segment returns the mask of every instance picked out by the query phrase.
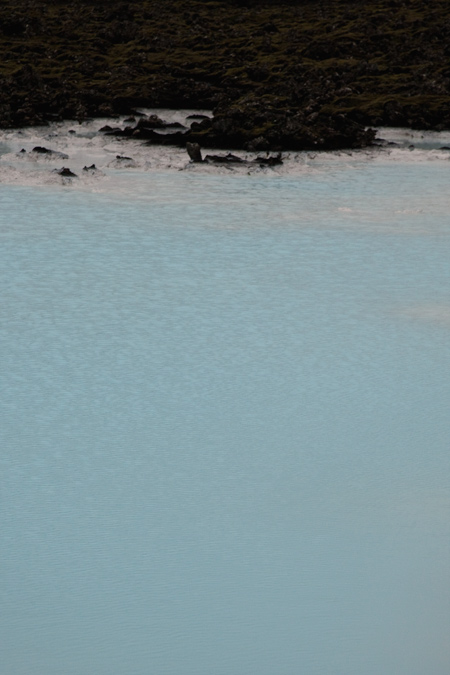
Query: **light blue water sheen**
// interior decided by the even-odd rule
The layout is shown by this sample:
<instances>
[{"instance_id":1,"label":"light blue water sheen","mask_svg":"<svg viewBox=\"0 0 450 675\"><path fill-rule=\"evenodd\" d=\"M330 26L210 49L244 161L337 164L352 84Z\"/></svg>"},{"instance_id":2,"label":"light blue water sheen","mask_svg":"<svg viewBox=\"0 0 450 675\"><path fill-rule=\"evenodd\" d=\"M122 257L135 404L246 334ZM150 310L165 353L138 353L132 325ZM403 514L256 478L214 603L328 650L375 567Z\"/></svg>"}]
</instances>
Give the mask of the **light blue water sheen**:
<instances>
[{"instance_id":1,"label":"light blue water sheen","mask_svg":"<svg viewBox=\"0 0 450 675\"><path fill-rule=\"evenodd\" d=\"M343 160L297 177L195 175L191 172L124 175L120 193L96 195L60 188L0 187L1 219L2 526L1 675L447 675L450 671L450 452L450 300L448 167L438 163L347 166Z\"/></svg>"}]
</instances>

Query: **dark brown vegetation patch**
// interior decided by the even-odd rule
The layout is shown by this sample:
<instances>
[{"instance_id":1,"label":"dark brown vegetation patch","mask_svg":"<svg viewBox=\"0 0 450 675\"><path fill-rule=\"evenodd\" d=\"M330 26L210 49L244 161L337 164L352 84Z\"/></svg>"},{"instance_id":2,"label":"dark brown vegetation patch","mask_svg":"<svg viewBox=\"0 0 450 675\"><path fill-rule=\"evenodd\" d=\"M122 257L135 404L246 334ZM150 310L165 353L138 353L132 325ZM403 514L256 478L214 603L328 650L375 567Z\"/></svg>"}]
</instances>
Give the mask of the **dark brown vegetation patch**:
<instances>
[{"instance_id":1,"label":"dark brown vegetation patch","mask_svg":"<svg viewBox=\"0 0 450 675\"><path fill-rule=\"evenodd\" d=\"M197 121L190 133L193 141L209 147L253 147L259 149L353 147L369 143L373 135L364 131L364 126L393 125L429 129L450 129L450 0L380 0L376 2L271 0L157 0L83 0L58 2L3 0L0 7L0 126L9 127L43 123L60 118L80 119L130 112L135 106L214 109L214 121Z\"/></svg>"}]
</instances>

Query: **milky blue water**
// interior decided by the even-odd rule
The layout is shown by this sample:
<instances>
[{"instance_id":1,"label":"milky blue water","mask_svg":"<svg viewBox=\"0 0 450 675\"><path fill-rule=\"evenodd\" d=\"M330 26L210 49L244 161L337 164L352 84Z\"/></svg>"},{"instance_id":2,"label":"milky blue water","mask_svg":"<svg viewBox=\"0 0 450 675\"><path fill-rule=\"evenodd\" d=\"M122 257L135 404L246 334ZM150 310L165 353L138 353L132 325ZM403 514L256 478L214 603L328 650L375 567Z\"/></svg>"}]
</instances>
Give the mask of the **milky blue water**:
<instances>
[{"instance_id":1,"label":"milky blue water","mask_svg":"<svg viewBox=\"0 0 450 675\"><path fill-rule=\"evenodd\" d=\"M123 173L119 190L98 194L61 187L0 186L1 358L1 593L0 598L1 674L19 675L448 675L450 667L450 414L450 300L448 168L441 163L346 164L343 160L299 176L202 175L188 172Z\"/></svg>"}]
</instances>

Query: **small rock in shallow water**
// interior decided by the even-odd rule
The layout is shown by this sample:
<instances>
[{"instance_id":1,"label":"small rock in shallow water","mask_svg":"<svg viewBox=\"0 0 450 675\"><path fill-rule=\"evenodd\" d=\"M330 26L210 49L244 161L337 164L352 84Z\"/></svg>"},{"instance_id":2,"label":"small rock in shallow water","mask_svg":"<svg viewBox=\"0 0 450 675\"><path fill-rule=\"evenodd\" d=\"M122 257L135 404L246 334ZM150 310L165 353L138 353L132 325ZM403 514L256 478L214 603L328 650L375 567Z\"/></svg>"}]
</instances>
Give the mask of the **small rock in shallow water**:
<instances>
[{"instance_id":1,"label":"small rock in shallow water","mask_svg":"<svg viewBox=\"0 0 450 675\"><path fill-rule=\"evenodd\" d=\"M113 133L123 131L119 128L121 127L112 127L109 125L105 125L99 129L100 132L109 133Z\"/></svg>"},{"instance_id":2,"label":"small rock in shallow water","mask_svg":"<svg viewBox=\"0 0 450 675\"><path fill-rule=\"evenodd\" d=\"M121 155L116 155L115 159L107 165L114 168L117 168L121 170L127 168L135 168L138 166L136 162L132 157Z\"/></svg>"},{"instance_id":3,"label":"small rock in shallow water","mask_svg":"<svg viewBox=\"0 0 450 675\"><path fill-rule=\"evenodd\" d=\"M41 154L51 154L53 151L50 149L46 148L42 146L35 146L32 150L32 152L35 152Z\"/></svg>"},{"instance_id":4,"label":"small rock in shallow water","mask_svg":"<svg viewBox=\"0 0 450 675\"><path fill-rule=\"evenodd\" d=\"M42 146L35 146L32 150L32 152L41 155L51 158L68 159L68 155L67 154L52 150Z\"/></svg>"},{"instance_id":5,"label":"small rock in shallow water","mask_svg":"<svg viewBox=\"0 0 450 675\"><path fill-rule=\"evenodd\" d=\"M278 154L274 156L262 157L257 157L254 161L255 163L259 163L260 165L271 166L279 165L283 164L283 160L280 152Z\"/></svg>"},{"instance_id":6,"label":"small rock in shallow water","mask_svg":"<svg viewBox=\"0 0 450 675\"><path fill-rule=\"evenodd\" d=\"M228 155L207 155L204 161L206 162L220 164L238 164L245 163L245 160L231 153L226 154Z\"/></svg>"},{"instance_id":7,"label":"small rock in shallow water","mask_svg":"<svg viewBox=\"0 0 450 675\"><path fill-rule=\"evenodd\" d=\"M148 117L140 119L137 124L136 128L138 129L149 128L147 129L164 128L167 124L159 117L155 114L153 114Z\"/></svg>"},{"instance_id":8,"label":"small rock in shallow water","mask_svg":"<svg viewBox=\"0 0 450 675\"><path fill-rule=\"evenodd\" d=\"M57 174L64 177L76 177L78 176L69 169L71 168L63 167L59 170L56 170Z\"/></svg>"},{"instance_id":9,"label":"small rock in shallow water","mask_svg":"<svg viewBox=\"0 0 450 675\"><path fill-rule=\"evenodd\" d=\"M193 143L187 142L186 145L186 149L189 156L191 160L195 163L200 163L203 161L201 151L200 145L197 143Z\"/></svg>"}]
</instances>

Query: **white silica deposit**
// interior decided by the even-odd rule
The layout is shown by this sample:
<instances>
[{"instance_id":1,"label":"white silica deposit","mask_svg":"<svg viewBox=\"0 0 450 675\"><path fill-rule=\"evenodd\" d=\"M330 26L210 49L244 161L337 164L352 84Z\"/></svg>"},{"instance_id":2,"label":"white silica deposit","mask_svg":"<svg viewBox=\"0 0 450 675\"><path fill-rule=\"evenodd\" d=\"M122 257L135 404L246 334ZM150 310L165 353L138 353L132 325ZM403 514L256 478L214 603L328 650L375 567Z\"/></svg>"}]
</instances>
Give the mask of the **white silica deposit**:
<instances>
[{"instance_id":1,"label":"white silica deposit","mask_svg":"<svg viewBox=\"0 0 450 675\"><path fill-rule=\"evenodd\" d=\"M156 145L126 138L116 137L100 131L105 126L122 129L127 126L126 115L116 118L89 120L81 123L74 121L52 123L47 126L0 131L0 182L6 184L37 185L61 185L75 189L98 191L116 190L124 172L190 171L195 173L252 175L264 173L274 176L294 175L319 170L331 163L345 163L356 166L362 162L371 161L382 163L448 162L450 155L450 132L423 132L404 129L379 129L377 146L360 150L347 150L331 152L281 152L282 164L268 167L258 163L257 158L277 155L274 153L254 153L235 150L234 155L244 160L244 164L192 164L185 149L168 145ZM155 114L167 123L180 123L187 129L192 121L188 116L197 114L212 115L209 111L140 110L141 116ZM203 155L229 153L219 150L203 150ZM70 170L75 176L59 174L63 168ZM46 149L51 152L33 151L34 148Z\"/></svg>"}]
</instances>

